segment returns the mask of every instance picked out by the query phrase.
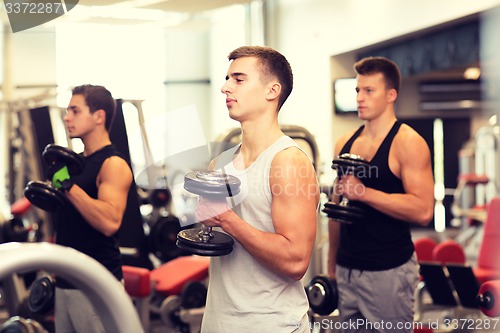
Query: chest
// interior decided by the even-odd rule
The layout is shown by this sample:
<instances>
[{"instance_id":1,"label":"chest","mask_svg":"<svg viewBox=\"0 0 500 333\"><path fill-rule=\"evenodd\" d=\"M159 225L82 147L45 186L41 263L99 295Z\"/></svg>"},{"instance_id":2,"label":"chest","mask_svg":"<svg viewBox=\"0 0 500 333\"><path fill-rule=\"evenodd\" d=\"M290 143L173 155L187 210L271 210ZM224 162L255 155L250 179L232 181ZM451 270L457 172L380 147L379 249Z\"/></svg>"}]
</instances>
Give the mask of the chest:
<instances>
[{"instance_id":1,"label":"chest","mask_svg":"<svg viewBox=\"0 0 500 333\"><path fill-rule=\"evenodd\" d=\"M351 148L350 153L358 155L368 161L371 161L377 152L383 140L371 140L365 137L358 137L353 143Z\"/></svg>"},{"instance_id":2,"label":"chest","mask_svg":"<svg viewBox=\"0 0 500 333\"><path fill-rule=\"evenodd\" d=\"M354 141L350 150L350 153L355 154L360 156L366 160L371 162L376 158L378 163L383 163L387 162L389 169L396 177L400 178L400 164L398 158L396 145L394 141L387 143L388 147L382 147L386 149L381 149L382 144L384 143L384 138L378 139L369 139L365 137L360 136Z\"/></svg>"}]
</instances>

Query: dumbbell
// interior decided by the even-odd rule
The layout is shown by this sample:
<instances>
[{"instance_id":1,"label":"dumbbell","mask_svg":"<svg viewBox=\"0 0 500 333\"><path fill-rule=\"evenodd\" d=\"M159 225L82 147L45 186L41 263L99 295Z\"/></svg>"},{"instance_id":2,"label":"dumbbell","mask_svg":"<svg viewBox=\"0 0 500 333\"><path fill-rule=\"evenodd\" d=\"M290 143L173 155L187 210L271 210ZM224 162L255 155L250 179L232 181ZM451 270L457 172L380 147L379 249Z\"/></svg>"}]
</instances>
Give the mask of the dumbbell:
<instances>
[{"instance_id":1,"label":"dumbbell","mask_svg":"<svg viewBox=\"0 0 500 333\"><path fill-rule=\"evenodd\" d=\"M29 309L32 313L39 314L43 315L48 313L53 310L54 306L55 296L55 281L51 276L47 275L42 275L35 280L32 284L29 291L28 301L28 305Z\"/></svg>"},{"instance_id":2,"label":"dumbbell","mask_svg":"<svg viewBox=\"0 0 500 333\"><path fill-rule=\"evenodd\" d=\"M36 321L32 319L26 319L22 317L18 316L11 317L0 326L0 333L47 333L47 329L46 331L41 324Z\"/></svg>"},{"instance_id":3,"label":"dumbbell","mask_svg":"<svg viewBox=\"0 0 500 333\"><path fill-rule=\"evenodd\" d=\"M194 171L186 174L184 180L184 189L190 192L207 198L212 201L225 201L227 197L232 197L239 193L241 183L239 179L234 176L225 174L218 171ZM178 247L191 253L204 256L219 256L226 255L232 252L234 242L233 238L225 233L217 231L213 231L211 227L203 225L201 229L195 228L183 230L178 233L176 243Z\"/></svg>"},{"instance_id":4,"label":"dumbbell","mask_svg":"<svg viewBox=\"0 0 500 333\"><path fill-rule=\"evenodd\" d=\"M306 292L310 307L311 310L315 313L322 316L331 314L335 310L338 308L339 297L338 292L336 280L323 275L318 275L314 277L306 287Z\"/></svg>"},{"instance_id":5,"label":"dumbbell","mask_svg":"<svg viewBox=\"0 0 500 333\"><path fill-rule=\"evenodd\" d=\"M349 201L344 195L339 203L329 202L325 203L323 211L330 218L335 221L349 224L361 219L365 216L365 211L354 203L349 202ZM358 178L366 177L370 166L369 162L357 155L348 153L345 153L340 155L332 161L332 169L336 170L339 178L340 177L351 174Z\"/></svg>"},{"instance_id":6,"label":"dumbbell","mask_svg":"<svg viewBox=\"0 0 500 333\"><path fill-rule=\"evenodd\" d=\"M193 309L200 309L205 307L207 295L207 286L202 282L193 280L186 283L182 289L180 296L175 295L171 295L164 299L161 304L159 310L159 314L164 324L169 328L177 332L189 332L189 324L183 320L183 312L185 313Z\"/></svg>"},{"instance_id":7,"label":"dumbbell","mask_svg":"<svg viewBox=\"0 0 500 333\"><path fill-rule=\"evenodd\" d=\"M48 181L30 181L26 186L24 192L25 197L35 206L44 210L51 212L56 211L65 205L66 201L64 195L56 188L54 186L51 181L53 174L58 171L61 167L66 166L71 177L80 174L84 168L84 161L82 157L73 151L67 148L53 144L49 144L45 148L42 154L43 159L46 161L49 167L46 177Z\"/></svg>"},{"instance_id":8,"label":"dumbbell","mask_svg":"<svg viewBox=\"0 0 500 333\"><path fill-rule=\"evenodd\" d=\"M147 237L150 250L160 261L167 262L177 257L188 254L182 250L176 245L177 235L181 230L188 229L187 227L182 227L179 218L176 216L171 214L166 216L158 216L155 220L150 222L150 229Z\"/></svg>"}]
</instances>

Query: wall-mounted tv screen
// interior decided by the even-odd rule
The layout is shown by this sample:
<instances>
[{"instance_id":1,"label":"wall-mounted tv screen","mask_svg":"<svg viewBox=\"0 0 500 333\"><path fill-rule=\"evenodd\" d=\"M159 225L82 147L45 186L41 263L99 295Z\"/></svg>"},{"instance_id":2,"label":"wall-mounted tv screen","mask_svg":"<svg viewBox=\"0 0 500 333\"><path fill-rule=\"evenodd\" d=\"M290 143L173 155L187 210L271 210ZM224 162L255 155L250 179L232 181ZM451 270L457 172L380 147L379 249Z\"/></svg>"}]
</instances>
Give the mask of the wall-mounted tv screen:
<instances>
[{"instance_id":1,"label":"wall-mounted tv screen","mask_svg":"<svg viewBox=\"0 0 500 333\"><path fill-rule=\"evenodd\" d=\"M341 78L334 80L333 90L334 107L335 113L339 114L346 113L352 113L357 112L356 91L356 86L357 82L356 78Z\"/></svg>"}]
</instances>

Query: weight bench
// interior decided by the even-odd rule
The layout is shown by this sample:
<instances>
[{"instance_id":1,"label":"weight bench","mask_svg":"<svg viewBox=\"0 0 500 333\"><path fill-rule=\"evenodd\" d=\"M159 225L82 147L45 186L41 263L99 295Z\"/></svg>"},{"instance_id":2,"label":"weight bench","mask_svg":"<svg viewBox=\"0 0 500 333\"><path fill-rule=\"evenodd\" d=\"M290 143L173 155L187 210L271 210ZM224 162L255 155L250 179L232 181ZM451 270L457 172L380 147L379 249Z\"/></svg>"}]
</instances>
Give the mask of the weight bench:
<instances>
[{"instance_id":1,"label":"weight bench","mask_svg":"<svg viewBox=\"0 0 500 333\"><path fill-rule=\"evenodd\" d=\"M426 263L421 263L421 270L429 276L424 277L425 284L419 285L417 300L416 314L419 316L422 310L423 301L421 297L424 285L428 290L436 304L451 304L450 289L453 296L456 294L460 304L464 307L477 309L482 308L475 298L479 291L479 286L494 280L500 280L500 260L498 260L498 254L500 250L500 195L491 199L488 205L486 219L484 223L484 232L480 247L476 265L471 267L465 265L465 255L462 247L456 242L452 240L445 241L437 245L433 250L433 256L432 260L437 263L435 267L431 267ZM446 268L446 272L440 272L439 264ZM449 283L444 283L443 275L448 279ZM434 290L432 295L430 289ZM460 264L456 264L457 260Z\"/></svg>"},{"instance_id":2,"label":"weight bench","mask_svg":"<svg viewBox=\"0 0 500 333\"><path fill-rule=\"evenodd\" d=\"M447 264L446 267L451 281L454 287L458 297L461 305L466 308L475 309L479 309L479 304L477 301L477 295L479 291L479 284L474 274L472 267L466 265L454 264Z\"/></svg>"},{"instance_id":3,"label":"weight bench","mask_svg":"<svg viewBox=\"0 0 500 333\"><path fill-rule=\"evenodd\" d=\"M183 294L192 283L196 282L200 283L207 279L210 259L208 257L190 256L183 256L174 259L150 271L144 268L129 266L122 266L124 277L126 291L132 297L145 331L148 332L150 328L150 318L151 314L158 314L161 318L164 324L170 328L175 329L180 324L173 320L173 312L184 324L189 325L191 332L199 331L204 308L185 308L183 302ZM190 289L192 293L194 289Z\"/></svg>"},{"instance_id":4,"label":"weight bench","mask_svg":"<svg viewBox=\"0 0 500 333\"><path fill-rule=\"evenodd\" d=\"M420 262L420 271L423 282L424 281L426 289L432 300L432 304L437 306L454 307L458 305L452 287L451 282L444 269L441 263L427 262Z\"/></svg>"},{"instance_id":5,"label":"weight bench","mask_svg":"<svg viewBox=\"0 0 500 333\"><path fill-rule=\"evenodd\" d=\"M151 289L150 271L146 268L123 265L122 267L124 282L124 286L127 293L132 299L145 333L150 331L150 313L149 304Z\"/></svg>"},{"instance_id":6,"label":"weight bench","mask_svg":"<svg viewBox=\"0 0 500 333\"><path fill-rule=\"evenodd\" d=\"M476 309L479 308L476 298L479 291L479 285L471 267L466 265L458 264L448 264L444 267L439 263L421 263L420 267L422 276L434 305L449 306L458 306L459 304L464 307Z\"/></svg>"},{"instance_id":7,"label":"weight bench","mask_svg":"<svg viewBox=\"0 0 500 333\"><path fill-rule=\"evenodd\" d=\"M471 267L464 264L454 263L443 264L439 262L420 262L420 271L423 282L419 286L416 305L416 321L421 321L424 310L436 310L447 308L456 308L462 311L474 311L480 309L480 304L478 303L477 296L479 292L479 284ZM432 304L425 304L425 309L422 295L424 286L432 300Z\"/></svg>"}]
</instances>

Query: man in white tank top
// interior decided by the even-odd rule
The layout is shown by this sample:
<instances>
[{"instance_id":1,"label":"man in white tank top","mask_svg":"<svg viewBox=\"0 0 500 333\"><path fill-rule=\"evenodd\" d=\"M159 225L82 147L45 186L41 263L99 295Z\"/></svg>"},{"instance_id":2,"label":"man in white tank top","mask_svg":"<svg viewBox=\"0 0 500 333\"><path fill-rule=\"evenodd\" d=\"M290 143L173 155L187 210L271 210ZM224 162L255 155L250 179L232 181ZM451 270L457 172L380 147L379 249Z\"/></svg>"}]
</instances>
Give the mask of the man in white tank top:
<instances>
[{"instance_id":1,"label":"man in white tank top","mask_svg":"<svg viewBox=\"0 0 500 333\"><path fill-rule=\"evenodd\" d=\"M230 63L225 82L221 90L226 96L226 103L230 117L241 124L242 142L236 147L221 154L212 164L212 168L237 176L242 182L241 192L230 200L235 204L216 203L201 199L197 211L197 218L207 225L227 233L235 239L233 251L229 255L211 258L209 287L202 327L202 333L287 332L310 332L307 313L309 307L303 284L300 280L308 268L315 239L319 191L315 170L308 156L287 136L279 129L278 112L292 90L293 76L289 63L283 55L269 47L245 46L232 51L228 56Z\"/></svg>"}]
</instances>

